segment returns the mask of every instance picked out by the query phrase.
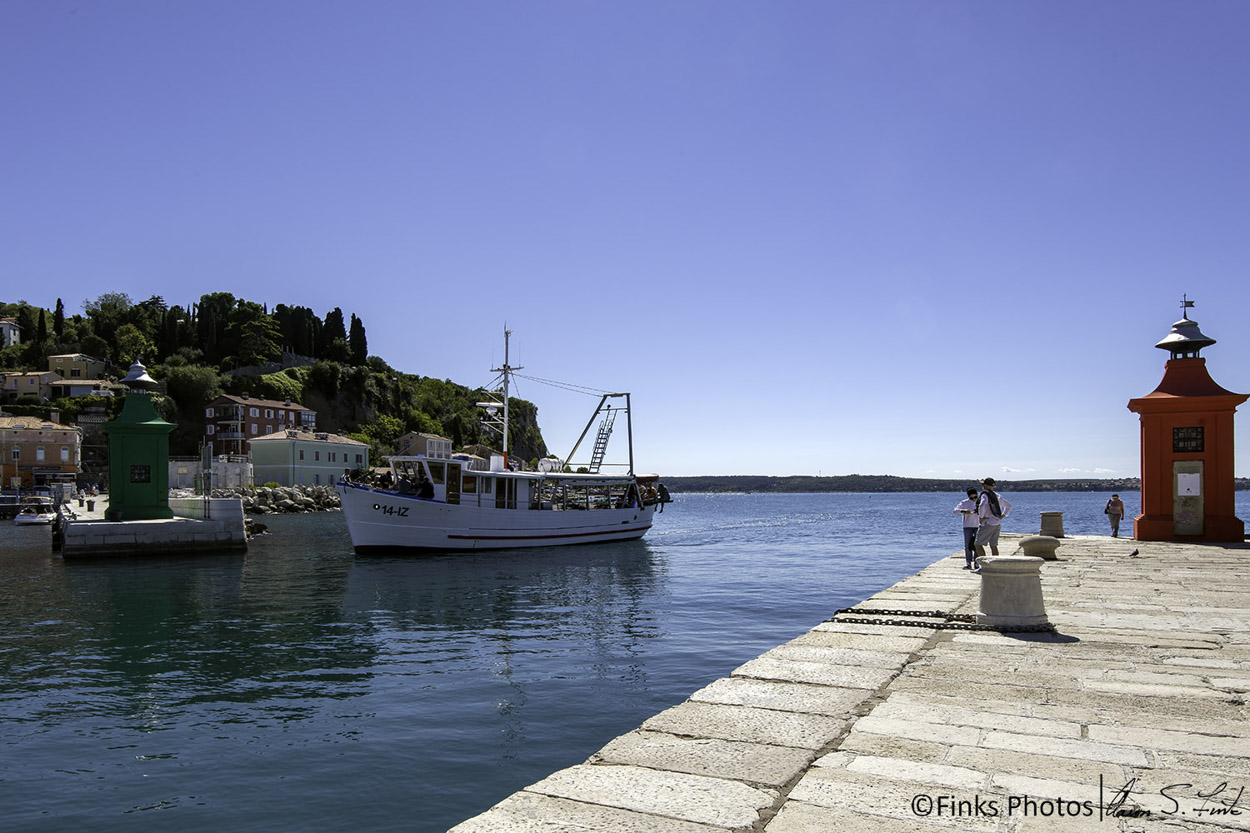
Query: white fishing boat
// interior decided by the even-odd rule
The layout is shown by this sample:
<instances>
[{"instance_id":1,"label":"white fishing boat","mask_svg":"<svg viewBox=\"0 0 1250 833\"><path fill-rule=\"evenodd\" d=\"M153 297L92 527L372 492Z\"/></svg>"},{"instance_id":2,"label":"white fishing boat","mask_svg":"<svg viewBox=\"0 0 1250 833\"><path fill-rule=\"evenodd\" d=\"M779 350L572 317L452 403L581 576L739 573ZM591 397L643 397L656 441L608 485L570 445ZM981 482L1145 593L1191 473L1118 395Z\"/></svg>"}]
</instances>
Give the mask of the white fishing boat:
<instances>
[{"instance_id":1,"label":"white fishing boat","mask_svg":"<svg viewBox=\"0 0 1250 833\"><path fill-rule=\"evenodd\" d=\"M515 471L508 461L508 392L513 373L523 368L509 366L507 342L511 331L505 331L505 359L502 367L493 369L503 377L500 400L481 403L495 419L503 437L503 453L484 463L464 455L434 456L394 456L380 482L355 482L344 479L335 485L355 551L388 550L456 551L540 547L636 539L650 530L655 512L667 502L667 492L656 475L636 475L634 467L629 393L605 393L567 459L541 461L538 471ZM628 463L605 463L607 444L619 414L625 416L629 449ZM579 465L572 462L597 419L600 425L587 463ZM621 473L603 473L605 467L624 468Z\"/></svg>"},{"instance_id":2,"label":"white fishing boat","mask_svg":"<svg viewBox=\"0 0 1250 833\"><path fill-rule=\"evenodd\" d=\"M14 524L25 525L52 524L56 517L55 509L50 499L41 497L24 498L18 513L14 518Z\"/></svg>"}]
</instances>

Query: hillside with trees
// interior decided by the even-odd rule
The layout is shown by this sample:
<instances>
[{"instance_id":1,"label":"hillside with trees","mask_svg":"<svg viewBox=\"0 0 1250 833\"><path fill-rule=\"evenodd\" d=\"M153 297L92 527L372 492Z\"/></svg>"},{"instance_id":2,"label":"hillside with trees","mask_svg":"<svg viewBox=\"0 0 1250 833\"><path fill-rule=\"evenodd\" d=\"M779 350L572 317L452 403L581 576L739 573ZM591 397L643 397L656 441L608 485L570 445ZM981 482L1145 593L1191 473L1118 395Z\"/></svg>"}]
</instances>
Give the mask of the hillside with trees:
<instances>
[{"instance_id":1,"label":"hillside with trees","mask_svg":"<svg viewBox=\"0 0 1250 833\"><path fill-rule=\"evenodd\" d=\"M0 349L0 370L43 371L50 355L81 353L110 362L108 377L120 380L136 357L141 357L151 376L162 383L155 404L164 418L179 425L171 436L171 454L196 455L203 437L204 405L223 393L282 400L286 397L318 412L317 429L347 435L370 444L373 459L392 453L397 437L414 430L450 437L456 449L479 443L499 447L500 437L484 424L477 404L486 392L436 378L398 372L380 357L368 355L367 329L360 318L337 307L320 316L307 307L279 304L272 308L225 293L210 293L184 305L169 305L158 295L136 303L126 293L111 292L83 303L84 314L66 316L61 298L51 310L20 301L0 304L0 318L16 319L22 342ZM532 462L547 454L533 403L511 397L509 447L516 458ZM122 397L75 397L46 403L29 394L4 407L11 412L47 416L57 408L63 422L71 422L89 405L103 405L110 419L121 409Z\"/></svg>"}]
</instances>

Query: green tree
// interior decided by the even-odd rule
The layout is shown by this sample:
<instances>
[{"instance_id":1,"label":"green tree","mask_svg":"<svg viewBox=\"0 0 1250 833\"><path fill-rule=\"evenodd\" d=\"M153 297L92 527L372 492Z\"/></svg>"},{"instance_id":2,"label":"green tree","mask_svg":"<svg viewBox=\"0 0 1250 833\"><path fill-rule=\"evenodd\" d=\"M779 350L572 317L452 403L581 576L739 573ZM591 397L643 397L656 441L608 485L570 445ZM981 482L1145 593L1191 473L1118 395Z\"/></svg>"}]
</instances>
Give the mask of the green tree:
<instances>
[{"instance_id":1,"label":"green tree","mask_svg":"<svg viewBox=\"0 0 1250 833\"><path fill-rule=\"evenodd\" d=\"M239 362L244 365L260 365L277 359L281 354L281 333L276 323L267 315L249 321L243 325L237 354Z\"/></svg>"},{"instance_id":2,"label":"green tree","mask_svg":"<svg viewBox=\"0 0 1250 833\"><path fill-rule=\"evenodd\" d=\"M155 349L151 340L134 324L125 324L117 329L116 338L117 352L113 359L122 365L128 365L141 357L146 357L146 363L155 363Z\"/></svg>"},{"instance_id":3,"label":"green tree","mask_svg":"<svg viewBox=\"0 0 1250 833\"><path fill-rule=\"evenodd\" d=\"M53 331L58 340L62 338L64 334L65 323L64 306L61 298L58 298L56 304L53 320Z\"/></svg>"},{"instance_id":4,"label":"green tree","mask_svg":"<svg viewBox=\"0 0 1250 833\"><path fill-rule=\"evenodd\" d=\"M351 322L348 340L351 356L351 362L356 366L364 365L368 359L367 338L363 322L353 313L351 317Z\"/></svg>"}]
</instances>

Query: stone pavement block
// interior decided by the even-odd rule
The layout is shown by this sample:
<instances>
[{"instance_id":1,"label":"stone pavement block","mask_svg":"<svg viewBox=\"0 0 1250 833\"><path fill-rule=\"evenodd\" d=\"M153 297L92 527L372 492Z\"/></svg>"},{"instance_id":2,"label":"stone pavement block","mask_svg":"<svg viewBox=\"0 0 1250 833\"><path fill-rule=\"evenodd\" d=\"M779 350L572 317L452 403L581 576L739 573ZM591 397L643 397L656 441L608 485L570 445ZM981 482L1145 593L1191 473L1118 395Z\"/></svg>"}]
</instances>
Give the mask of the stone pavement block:
<instances>
[{"instance_id":1,"label":"stone pavement block","mask_svg":"<svg viewBox=\"0 0 1250 833\"><path fill-rule=\"evenodd\" d=\"M872 716L879 718L892 718L928 721L934 723L999 729L1024 734L1034 734L1058 737L1080 738L1083 734L1080 723L1009 715L980 711L977 701L965 706L928 706L915 702L895 702L892 698L872 711Z\"/></svg>"},{"instance_id":2,"label":"stone pavement block","mask_svg":"<svg viewBox=\"0 0 1250 833\"><path fill-rule=\"evenodd\" d=\"M793 802L788 802L764 829L765 833L847 833L915 833L919 831L944 831L960 829L991 830L995 827L988 822L976 827L967 827L953 822L944 824L939 821L915 818L896 818L841 808L832 808Z\"/></svg>"},{"instance_id":3,"label":"stone pavement block","mask_svg":"<svg viewBox=\"0 0 1250 833\"><path fill-rule=\"evenodd\" d=\"M1177 731L1153 727L1091 725L1088 729L1088 738L1094 741L1153 749L1163 748L1202 754L1225 755L1238 755L1250 752L1250 740L1244 734L1233 737Z\"/></svg>"},{"instance_id":4,"label":"stone pavement block","mask_svg":"<svg viewBox=\"0 0 1250 833\"><path fill-rule=\"evenodd\" d=\"M1099 680L1086 680L1084 689L1091 692L1101 692L1113 694L1130 694L1163 698L1210 698L1221 699L1227 696L1226 692L1208 687L1122 682Z\"/></svg>"},{"instance_id":5,"label":"stone pavement block","mask_svg":"<svg viewBox=\"0 0 1250 833\"><path fill-rule=\"evenodd\" d=\"M1034 735L1024 735L992 730L985 733L981 743L984 747L1032 752L1056 756L1123 764L1131 766L1146 766L1150 761L1140 748L1081 740L1043 737Z\"/></svg>"},{"instance_id":6,"label":"stone pavement block","mask_svg":"<svg viewBox=\"0 0 1250 833\"><path fill-rule=\"evenodd\" d=\"M592 757L592 762L622 764L743 781L768 787L780 788L803 772L815 755L809 750L775 745L753 744L715 739L690 739L662 733L636 731L615 739Z\"/></svg>"},{"instance_id":7,"label":"stone pavement block","mask_svg":"<svg viewBox=\"0 0 1250 833\"><path fill-rule=\"evenodd\" d=\"M925 821L948 822L962 830L993 830L998 822L996 818L976 815L975 808L979 791L947 788L902 781L876 775L869 775L825 768L810 770L790 792L786 805L806 804L848 813L885 817L916 825ZM827 830L839 832L845 828L835 825ZM778 830L771 824L764 828L770 833ZM781 818L780 812L774 822Z\"/></svg>"},{"instance_id":8,"label":"stone pavement block","mask_svg":"<svg viewBox=\"0 0 1250 833\"><path fill-rule=\"evenodd\" d=\"M1010 773L998 773L992 776L992 790L1004 796L1028 797L1040 800L1044 799L1080 802L1089 801L1096 806L1099 800L1098 780L1091 782L1053 777L1043 778L1028 774ZM1119 779L1111 779L1110 783L1124 783ZM1027 812L1029 808L1024 806L1023 810ZM1108 782L1104 776L1104 783Z\"/></svg>"},{"instance_id":9,"label":"stone pavement block","mask_svg":"<svg viewBox=\"0 0 1250 833\"><path fill-rule=\"evenodd\" d=\"M778 796L775 791L755 788L739 782L701 776L652 770L633 766L611 765L579 765L558 772L527 788L529 792L704 824L732 828L749 826L757 821L761 810L772 805Z\"/></svg>"},{"instance_id":10,"label":"stone pavement block","mask_svg":"<svg viewBox=\"0 0 1250 833\"><path fill-rule=\"evenodd\" d=\"M719 679L691 695L690 701L735 705L832 716L845 716L871 695L865 690L733 677Z\"/></svg>"},{"instance_id":11,"label":"stone pavement block","mask_svg":"<svg viewBox=\"0 0 1250 833\"><path fill-rule=\"evenodd\" d=\"M788 645L812 645L835 648L847 648L871 651L885 651L909 654L921 649L927 644L927 640L919 637L900 637L826 631L815 629L791 641Z\"/></svg>"},{"instance_id":12,"label":"stone pavement block","mask_svg":"<svg viewBox=\"0 0 1250 833\"><path fill-rule=\"evenodd\" d=\"M877 775L894 779L974 791L986 788L988 781L986 774L977 770L964 767L866 755L859 755L846 765L846 770L868 775Z\"/></svg>"},{"instance_id":13,"label":"stone pavement block","mask_svg":"<svg viewBox=\"0 0 1250 833\"><path fill-rule=\"evenodd\" d=\"M596 804L590 804L521 791L511 796L485 812L452 828L448 833L575 833L723 833L723 828L628 811Z\"/></svg>"},{"instance_id":14,"label":"stone pavement block","mask_svg":"<svg viewBox=\"0 0 1250 833\"><path fill-rule=\"evenodd\" d=\"M765 655L741 665L733 672L734 676L853 688L876 690L890 680L897 673L894 669L870 668L772 658Z\"/></svg>"},{"instance_id":15,"label":"stone pavement block","mask_svg":"<svg viewBox=\"0 0 1250 833\"><path fill-rule=\"evenodd\" d=\"M1242 755L1228 756L1197 754L1165 749L1155 750L1155 768L1161 772L1184 771L1191 771L1225 776L1230 779L1236 779L1250 783L1250 757ZM1246 792L1250 797L1250 789Z\"/></svg>"},{"instance_id":16,"label":"stone pavement block","mask_svg":"<svg viewBox=\"0 0 1250 833\"><path fill-rule=\"evenodd\" d=\"M934 632L930 629L912 626L902 626L880 625L844 622L825 622L815 626L814 630L822 632L855 633L873 635L918 637L927 640Z\"/></svg>"},{"instance_id":17,"label":"stone pavement block","mask_svg":"<svg viewBox=\"0 0 1250 833\"><path fill-rule=\"evenodd\" d=\"M1061 780L1084 784L1097 784L1101 776L1105 781L1129 777L1130 768L1119 764L1110 764L1102 761L1053 756L1024 751L965 746L952 748L946 762L990 773L1001 773L1014 774L1042 779Z\"/></svg>"},{"instance_id":18,"label":"stone pavement block","mask_svg":"<svg viewBox=\"0 0 1250 833\"><path fill-rule=\"evenodd\" d=\"M946 762L953 748L947 744L929 741L922 741L875 734L867 732L853 732L837 747L841 751L856 754L874 755L884 757L904 758L915 761L934 763ZM970 747L956 747L964 750Z\"/></svg>"},{"instance_id":19,"label":"stone pavement block","mask_svg":"<svg viewBox=\"0 0 1250 833\"><path fill-rule=\"evenodd\" d=\"M928 722L894 718L879 718L873 713L857 721L853 726L852 734L864 732L915 740L970 746L977 745L983 733L980 728L932 724Z\"/></svg>"},{"instance_id":20,"label":"stone pavement block","mask_svg":"<svg viewBox=\"0 0 1250 833\"><path fill-rule=\"evenodd\" d=\"M1182 671L1178 669L1171 673L1153 672L1140 667L1134 670L1111 669L1106 672L1103 679L1107 681L1136 683L1141 684L1159 684L1171 686L1189 686L1204 687L1206 683L1203 675L1196 674L1191 671Z\"/></svg>"},{"instance_id":21,"label":"stone pavement block","mask_svg":"<svg viewBox=\"0 0 1250 833\"><path fill-rule=\"evenodd\" d=\"M687 701L664 711L645 722L641 728L646 730L697 738L710 738L793 747L811 750L819 750L844 731L846 722L839 718L764 709Z\"/></svg>"},{"instance_id":22,"label":"stone pavement block","mask_svg":"<svg viewBox=\"0 0 1250 833\"><path fill-rule=\"evenodd\" d=\"M861 668L878 668L895 670L901 668L910 656L910 652L893 652L878 650L868 650L787 643L762 655L759 659L764 659L820 663L851 666Z\"/></svg>"}]
</instances>

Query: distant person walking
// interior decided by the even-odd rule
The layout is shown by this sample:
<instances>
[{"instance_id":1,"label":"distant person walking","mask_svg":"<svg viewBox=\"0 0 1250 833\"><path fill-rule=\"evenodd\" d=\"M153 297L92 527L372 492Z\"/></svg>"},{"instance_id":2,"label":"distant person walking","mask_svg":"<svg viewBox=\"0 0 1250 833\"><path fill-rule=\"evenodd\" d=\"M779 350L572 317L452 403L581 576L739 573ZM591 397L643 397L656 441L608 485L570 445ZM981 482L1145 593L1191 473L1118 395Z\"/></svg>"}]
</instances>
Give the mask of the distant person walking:
<instances>
[{"instance_id":1,"label":"distant person walking","mask_svg":"<svg viewBox=\"0 0 1250 833\"><path fill-rule=\"evenodd\" d=\"M1111 498L1108 502L1104 511L1108 516L1112 531L1112 537L1118 537L1119 525L1126 512L1124 504L1118 494L1113 494Z\"/></svg>"},{"instance_id":2,"label":"distant person walking","mask_svg":"<svg viewBox=\"0 0 1250 833\"><path fill-rule=\"evenodd\" d=\"M995 491L995 479L986 477L982 482L983 490L978 503L978 516L981 522L975 539L975 547L978 558L985 556L985 546L989 547L992 555L998 556L998 543L1002 520L1009 515L1012 507L1011 503Z\"/></svg>"},{"instance_id":3,"label":"distant person walking","mask_svg":"<svg viewBox=\"0 0 1250 833\"><path fill-rule=\"evenodd\" d=\"M978 514L978 492L976 488L971 487L966 490L967 498L959 503L954 509L954 513L962 515L965 557L966 563L963 569L970 570L974 567L976 554L974 544L980 521Z\"/></svg>"}]
</instances>

